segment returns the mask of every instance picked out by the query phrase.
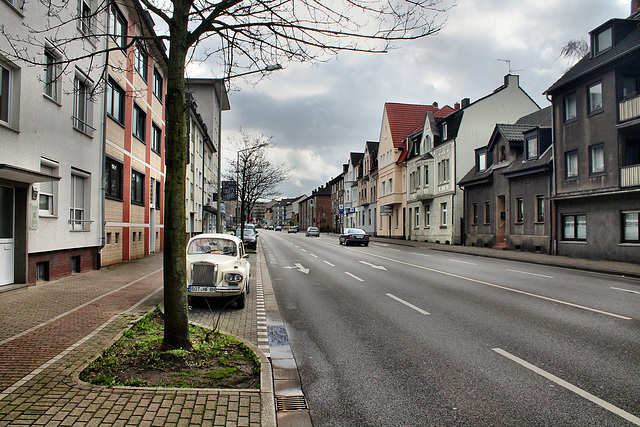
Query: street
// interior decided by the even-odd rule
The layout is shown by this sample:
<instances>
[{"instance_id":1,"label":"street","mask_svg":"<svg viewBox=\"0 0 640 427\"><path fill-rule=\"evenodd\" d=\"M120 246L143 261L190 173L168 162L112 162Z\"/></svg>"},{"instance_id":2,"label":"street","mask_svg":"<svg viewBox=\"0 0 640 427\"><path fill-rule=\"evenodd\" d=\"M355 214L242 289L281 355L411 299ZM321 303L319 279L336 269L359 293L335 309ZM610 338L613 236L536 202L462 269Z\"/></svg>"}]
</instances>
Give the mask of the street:
<instances>
[{"instance_id":1,"label":"street","mask_svg":"<svg viewBox=\"0 0 640 427\"><path fill-rule=\"evenodd\" d=\"M264 230L259 233L282 316L285 321L313 422L315 426L340 425L398 426L403 425L552 425L601 426L640 425L640 281L579 271L374 242L367 247L340 247L337 235L322 234L317 238Z\"/></svg>"}]
</instances>

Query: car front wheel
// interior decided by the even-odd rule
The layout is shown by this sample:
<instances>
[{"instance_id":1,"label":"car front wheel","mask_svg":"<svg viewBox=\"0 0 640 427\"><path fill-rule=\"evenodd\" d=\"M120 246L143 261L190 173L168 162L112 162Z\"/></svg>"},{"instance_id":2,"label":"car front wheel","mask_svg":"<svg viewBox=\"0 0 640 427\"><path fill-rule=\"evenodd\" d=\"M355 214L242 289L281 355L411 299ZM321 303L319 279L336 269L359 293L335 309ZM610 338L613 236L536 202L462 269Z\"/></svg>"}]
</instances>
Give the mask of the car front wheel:
<instances>
[{"instance_id":1,"label":"car front wheel","mask_svg":"<svg viewBox=\"0 0 640 427\"><path fill-rule=\"evenodd\" d=\"M246 295L246 291L239 295L236 300L237 308L239 309L243 309L245 306Z\"/></svg>"}]
</instances>

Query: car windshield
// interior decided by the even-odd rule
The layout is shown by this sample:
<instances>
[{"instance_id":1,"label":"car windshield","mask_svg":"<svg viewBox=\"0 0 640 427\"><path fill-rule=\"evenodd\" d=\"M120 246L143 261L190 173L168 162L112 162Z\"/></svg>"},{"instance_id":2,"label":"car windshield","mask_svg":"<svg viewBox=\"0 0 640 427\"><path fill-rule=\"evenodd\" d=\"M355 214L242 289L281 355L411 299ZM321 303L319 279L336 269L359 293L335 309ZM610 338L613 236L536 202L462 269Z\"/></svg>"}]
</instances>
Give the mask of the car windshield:
<instances>
[{"instance_id":1,"label":"car windshield","mask_svg":"<svg viewBox=\"0 0 640 427\"><path fill-rule=\"evenodd\" d=\"M311 227L307 230L312 231L318 231L318 228L314 227Z\"/></svg>"},{"instance_id":2,"label":"car windshield","mask_svg":"<svg viewBox=\"0 0 640 427\"><path fill-rule=\"evenodd\" d=\"M236 256L236 244L233 240L221 238L199 238L191 241L188 247L187 252L188 255L201 254L219 254L232 256Z\"/></svg>"},{"instance_id":3,"label":"car windshield","mask_svg":"<svg viewBox=\"0 0 640 427\"><path fill-rule=\"evenodd\" d=\"M251 229L245 229L244 232L244 237L251 237L255 235L255 231ZM240 236L241 230L239 227L236 231L236 236Z\"/></svg>"},{"instance_id":4,"label":"car windshield","mask_svg":"<svg viewBox=\"0 0 640 427\"><path fill-rule=\"evenodd\" d=\"M347 234L358 235L362 235L366 234L363 230L359 229L348 229L347 232Z\"/></svg>"}]
</instances>

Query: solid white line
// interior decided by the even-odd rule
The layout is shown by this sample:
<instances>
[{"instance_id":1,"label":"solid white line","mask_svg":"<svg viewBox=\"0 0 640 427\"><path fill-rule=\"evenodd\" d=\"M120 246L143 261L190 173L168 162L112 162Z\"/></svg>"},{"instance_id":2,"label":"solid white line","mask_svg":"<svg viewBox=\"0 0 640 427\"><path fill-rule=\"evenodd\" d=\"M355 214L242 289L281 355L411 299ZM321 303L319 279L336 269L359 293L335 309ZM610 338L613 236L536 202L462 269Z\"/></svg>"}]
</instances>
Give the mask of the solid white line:
<instances>
[{"instance_id":1,"label":"solid white line","mask_svg":"<svg viewBox=\"0 0 640 427\"><path fill-rule=\"evenodd\" d=\"M389 293L386 293L386 297L387 296L403 304L424 315L430 315L430 313L425 311L414 305L395 296Z\"/></svg>"},{"instance_id":2,"label":"solid white line","mask_svg":"<svg viewBox=\"0 0 640 427\"><path fill-rule=\"evenodd\" d=\"M623 291L636 294L640 294L640 292L626 289L621 288L611 287L611 289Z\"/></svg>"},{"instance_id":3,"label":"solid white line","mask_svg":"<svg viewBox=\"0 0 640 427\"><path fill-rule=\"evenodd\" d=\"M555 278L552 276L544 275L540 274L527 272L523 271L508 269L506 269L506 271L513 272L517 273L530 275L535 276L547 278Z\"/></svg>"},{"instance_id":4,"label":"solid white line","mask_svg":"<svg viewBox=\"0 0 640 427\"><path fill-rule=\"evenodd\" d=\"M325 260L326 261L322 261L332 267L335 267L335 265Z\"/></svg>"},{"instance_id":5,"label":"solid white line","mask_svg":"<svg viewBox=\"0 0 640 427\"><path fill-rule=\"evenodd\" d=\"M344 273L359 281L363 282L364 280L348 272L346 272Z\"/></svg>"},{"instance_id":6,"label":"solid white line","mask_svg":"<svg viewBox=\"0 0 640 427\"><path fill-rule=\"evenodd\" d=\"M163 270L164 269L159 269L155 271L137 279L118 288L97 297L66 312L52 318L33 327L15 335L4 340L0 341L0 345L3 345L36 330L53 322L67 315L77 311L105 297L117 292L130 286L146 278Z\"/></svg>"},{"instance_id":7,"label":"solid white line","mask_svg":"<svg viewBox=\"0 0 640 427\"><path fill-rule=\"evenodd\" d=\"M530 370L542 376L592 402L617 415L635 424L640 426L640 418L629 413L593 395L541 369L536 366L505 351L499 348L495 348L492 350Z\"/></svg>"},{"instance_id":8,"label":"solid white line","mask_svg":"<svg viewBox=\"0 0 640 427\"><path fill-rule=\"evenodd\" d=\"M478 265L475 263L464 261L453 259L448 259L449 261L461 263L465 264L474 265Z\"/></svg>"},{"instance_id":9,"label":"solid white line","mask_svg":"<svg viewBox=\"0 0 640 427\"><path fill-rule=\"evenodd\" d=\"M431 257L431 255L424 254L420 253L413 252L412 254L426 257Z\"/></svg>"}]
</instances>

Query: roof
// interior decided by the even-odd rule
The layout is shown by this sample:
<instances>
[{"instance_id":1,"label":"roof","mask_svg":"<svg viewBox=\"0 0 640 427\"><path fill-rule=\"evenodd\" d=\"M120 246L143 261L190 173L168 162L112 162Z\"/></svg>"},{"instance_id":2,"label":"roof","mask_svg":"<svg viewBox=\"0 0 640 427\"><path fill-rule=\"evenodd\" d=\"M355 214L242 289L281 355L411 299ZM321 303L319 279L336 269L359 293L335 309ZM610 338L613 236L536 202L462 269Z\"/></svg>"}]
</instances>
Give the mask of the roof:
<instances>
[{"instance_id":1,"label":"roof","mask_svg":"<svg viewBox=\"0 0 640 427\"><path fill-rule=\"evenodd\" d=\"M458 186L462 187L472 185L487 184L492 182L493 165L481 172L477 173L475 164L464 177L458 182Z\"/></svg>"},{"instance_id":2,"label":"roof","mask_svg":"<svg viewBox=\"0 0 640 427\"><path fill-rule=\"evenodd\" d=\"M533 173L546 170L552 161L552 149L550 146L541 156L534 160L523 160L524 153L517 157L515 161L502 172L506 176L513 175L519 175L527 173Z\"/></svg>"},{"instance_id":3,"label":"roof","mask_svg":"<svg viewBox=\"0 0 640 427\"><path fill-rule=\"evenodd\" d=\"M351 165L355 166L356 165L363 159L364 155L364 153L351 152L350 155L350 161Z\"/></svg>"},{"instance_id":4,"label":"roof","mask_svg":"<svg viewBox=\"0 0 640 427\"><path fill-rule=\"evenodd\" d=\"M548 127L552 126L552 105L545 108L534 112L524 116L517 120L515 124L525 124L544 127Z\"/></svg>"},{"instance_id":5,"label":"roof","mask_svg":"<svg viewBox=\"0 0 640 427\"><path fill-rule=\"evenodd\" d=\"M496 124L496 131L502 135L507 142L524 142L524 138L523 133L528 131L536 127L536 126L525 124Z\"/></svg>"},{"instance_id":6,"label":"roof","mask_svg":"<svg viewBox=\"0 0 640 427\"><path fill-rule=\"evenodd\" d=\"M590 54L585 56L550 87L544 92L550 94L577 79L595 71L633 52L640 50L640 21L635 19L613 19L609 21L612 25L619 23L624 26L629 25L636 25L630 32L607 51L600 54L594 57Z\"/></svg>"},{"instance_id":7,"label":"roof","mask_svg":"<svg viewBox=\"0 0 640 427\"><path fill-rule=\"evenodd\" d=\"M399 103L385 103L385 109L390 129L394 148L402 149L404 145L403 141L405 137L414 131L420 126L424 124L427 111L437 112L438 108L431 105L401 104Z\"/></svg>"}]
</instances>

